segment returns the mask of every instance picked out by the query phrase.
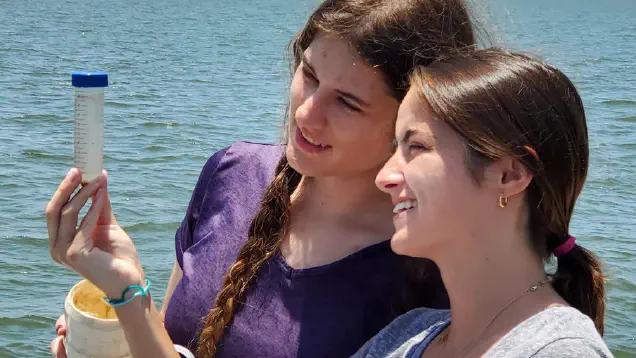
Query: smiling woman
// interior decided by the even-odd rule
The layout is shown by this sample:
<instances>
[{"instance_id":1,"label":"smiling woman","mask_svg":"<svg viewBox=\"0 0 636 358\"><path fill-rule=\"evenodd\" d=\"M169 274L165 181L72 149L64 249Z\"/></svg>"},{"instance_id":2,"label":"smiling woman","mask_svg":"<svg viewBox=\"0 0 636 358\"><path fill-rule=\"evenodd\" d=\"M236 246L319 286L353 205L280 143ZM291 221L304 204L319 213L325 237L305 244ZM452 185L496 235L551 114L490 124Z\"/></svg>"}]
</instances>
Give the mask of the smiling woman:
<instances>
[{"instance_id":1,"label":"smiling woman","mask_svg":"<svg viewBox=\"0 0 636 358\"><path fill-rule=\"evenodd\" d=\"M587 174L589 152L587 126L582 101L570 80L556 68L529 56L491 49L472 52L416 69L412 75L412 86L400 107L395 132L399 148L376 177L377 187L393 196L395 232L390 243L394 251L404 255L431 259L438 264L450 298L452 310L416 309L398 318L357 353L356 357L519 357L566 357L604 358L612 356L601 337L604 331L605 293L603 272L595 255L575 242L569 231L569 222ZM551 255L557 257L557 271L548 275L543 267Z\"/></svg>"},{"instance_id":2,"label":"smiling woman","mask_svg":"<svg viewBox=\"0 0 636 358\"><path fill-rule=\"evenodd\" d=\"M327 0L320 5L291 43L294 74L290 90L286 145L269 145L240 142L213 154L205 165L194 190L185 218L176 234L176 264L166 295L165 326L170 340L159 323L161 316L147 298L136 298L120 317L133 353L143 358L175 355L171 342L196 350L199 357L345 357L355 352L365 341L401 313L414 306L445 307L449 304L436 267L427 260L410 260L392 253L388 241L392 233L390 199L374 186L374 177L393 149L391 139L399 102L405 97L408 73L418 64L425 65L443 55L475 45L471 19L462 0ZM143 282L143 272L113 272L113 267L71 266L83 274L101 279L94 284L108 286L106 292L116 296L120 288ZM92 193L87 188L77 200L57 195L51 219L65 212L64 221L73 222L74 212L63 209L69 199L75 208L81 198ZM132 246L130 238L124 235L109 239ZM67 231L60 242L71 243L74 237ZM131 254L127 259L141 267L138 258ZM99 203L109 208L104 198Z\"/></svg>"},{"instance_id":3,"label":"smiling woman","mask_svg":"<svg viewBox=\"0 0 636 358\"><path fill-rule=\"evenodd\" d=\"M289 164L306 177L338 176L355 175L365 172L377 172L378 163L386 159L392 145L390 139L399 102L391 94L390 90L385 83L381 69L368 66L348 42L326 35L321 35L314 40L304 53L303 60L297 69L291 85L290 118L288 129L289 141L286 153Z\"/></svg>"}]
</instances>

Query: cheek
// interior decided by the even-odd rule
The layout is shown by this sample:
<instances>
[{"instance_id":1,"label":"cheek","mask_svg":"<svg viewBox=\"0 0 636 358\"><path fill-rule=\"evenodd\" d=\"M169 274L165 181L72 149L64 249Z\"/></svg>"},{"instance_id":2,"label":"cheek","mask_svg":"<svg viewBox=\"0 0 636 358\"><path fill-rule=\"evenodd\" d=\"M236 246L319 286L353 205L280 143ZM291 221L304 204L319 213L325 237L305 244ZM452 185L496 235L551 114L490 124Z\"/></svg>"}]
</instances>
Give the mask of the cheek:
<instances>
[{"instance_id":1,"label":"cheek","mask_svg":"<svg viewBox=\"0 0 636 358\"><path fill-rule=\"evenodd\" d=\"M411 223L411 230L431 236L431 239L445 239L464 234L459 231L463 227L469 227L477 215L475 208L483 195L470 177L461 160L457 163L442 161L438 156L435 160L431 160L427 163L421 163L418 169L409 173L405 172L405 179L410 187L412 188L418 202L417 215ZM466 225L457 225L462 222Z\"/></svg>"},{"instance_id":2,"label":"cheek","mask_svg":"<svg viewBox=\"0 0 636 358\"><path fill-rule=\"evenodd\" d=\"M462 179L438 157L432 155L425 160L410 162L408 169L404 173L405 181L418 202L416 213L409 224L411 231L424 232L442 232L455 221L455 213L465 199L464 195L465 187Z\"/></svg>"},{"instance_id":3,"label":"cheek","mask_svg":"<svg viewBox=\"0 0 636 358\"><path fill-rule=\"evenodd\" d=\"M351 114L345 112L331 105L328 112L329 128L332 135L335 140L343 145L351 146L355 146L364 141L368 135L365 131L365 128L359 124L361 119L352 117Z\"/></svg>"},{"instance_id":4,"label":"cheek","mask_svg":"<svg viewBox=\"0 0 636 358\"><path fill-rule=\"evenodd\" d=\"M302 102L304 94L304 86L302 76L300 71L296 71L291 83L290 88L289 111L290 119L293 118L296 111Z\"/></svg>"},{"instance_id":5,"label":"cheek","mask_svg":"<svg viewBox=\"0 0 636 358\"><path fill-rule=\"evenodd\" d=\"M347 112L342 109L332 108L330 117L330 126L333 137L339 142L350 148L350 150L363 152L370 156L374 157L381 153L383 157L387 156L392 152L393 128L393 120L380 121Z\"/></svg>"},{"instance_id":6,"label":"cheek","mask_svg":"<svg viewBox=\"0 0 636 358\"><path fill-rule=\"evenodd\" d=\"M433 165L419 166L419 168L409 168L411 171L405 171L404 175L406 183L412 190L418 204L417 213L425 220L437 215L441 207L445 205L449 190L448 178L443 171L443 166L435 164ZM415 163L409 165L413 166Z\"/></svg>"},{"instance_id":7,"label":"cheek","mask_svg":"<svg viewBox=\"0 0 636 358\"><path fill-rule=\"evenodd\" d=\"M371 127L372 134L367 137L369 138L368 145L376 150L380 155L389 157L393 153L395 149L393 144L393 140L395 135L395 128L397 112L397 106L394 111L389 110L383 113L380 119L374 122L376 123Z\"/></svg>"},{"instance_id":8,"label":"cheek","mask_svg":"<svg viewBox=\"0 0 636 358\"><path fill-rule=\"evenodd\" d=\"M387 131L383 132L378 130L378 128L372 128L356 125L348 125L342 123L338 126L333 128L333 132L340 144L342 159L349 162L348 166L354 166L362 170L379 169L389 158L392 153L392 141L393 135ZM357 118L358 121L364 121L367 119L361 118Z\"/></svg>"}]
</instances>

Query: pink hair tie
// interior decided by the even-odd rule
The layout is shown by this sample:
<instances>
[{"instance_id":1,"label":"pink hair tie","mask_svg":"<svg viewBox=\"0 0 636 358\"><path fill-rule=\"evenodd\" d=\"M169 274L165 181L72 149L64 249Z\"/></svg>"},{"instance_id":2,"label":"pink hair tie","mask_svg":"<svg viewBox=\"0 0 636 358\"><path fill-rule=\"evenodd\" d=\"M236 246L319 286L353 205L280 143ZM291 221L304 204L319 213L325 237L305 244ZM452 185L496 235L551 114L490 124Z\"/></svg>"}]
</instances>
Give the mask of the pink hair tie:
<instances>
[{"instance_id":1,"label":"pink hair tie","mask_svg":"<svg viewBox=\"0 0 636 358\"><path fill-rule=\"evenodd\" d=\"M574 248L576 239L574 236L569 235L567 241L562 244L553 250L553 252L554 256L559 257L564 255L568 253Z\"/></svg>"}]
</instances>

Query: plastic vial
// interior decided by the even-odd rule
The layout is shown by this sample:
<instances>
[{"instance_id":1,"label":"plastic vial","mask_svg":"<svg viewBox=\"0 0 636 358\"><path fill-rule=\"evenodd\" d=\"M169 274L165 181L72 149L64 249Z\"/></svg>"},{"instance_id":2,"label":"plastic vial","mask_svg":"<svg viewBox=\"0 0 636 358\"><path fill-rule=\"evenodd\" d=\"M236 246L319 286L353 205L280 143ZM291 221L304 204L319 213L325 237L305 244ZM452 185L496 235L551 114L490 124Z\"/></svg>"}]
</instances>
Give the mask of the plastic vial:
<instances>
[{"instance_id":1,"label":"plastic vial","mask_svg":"<svg viewBox=\"0 0 636 358\"><path fill-rule=\"evenodd\" d=\"M82 183L85 183L99 176L103 169L104 131L104 90L108 85L108 74L103 72L72 72L72 84L74 88L74 166L82 172Z\"/></svg>"}]
</instances>

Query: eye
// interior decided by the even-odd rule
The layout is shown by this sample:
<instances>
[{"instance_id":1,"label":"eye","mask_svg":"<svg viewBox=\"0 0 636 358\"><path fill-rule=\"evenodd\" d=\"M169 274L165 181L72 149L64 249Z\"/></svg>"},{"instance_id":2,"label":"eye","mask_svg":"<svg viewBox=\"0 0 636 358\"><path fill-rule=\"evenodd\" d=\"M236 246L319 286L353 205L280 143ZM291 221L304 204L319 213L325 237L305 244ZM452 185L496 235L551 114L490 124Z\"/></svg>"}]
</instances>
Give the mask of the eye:
<instances>
[{"instance_id":1,"label":"eye","mask_svg":"<svg viewBox=\"0 0 636 358\"><path fill-rule=\"evenodd\" d=\"M359 108L351 104L342 97L338 97L338 101L341 103L350 110L355 112L359 112L362 110Z\"/></svg>"},{"instance_id":2,"label":"eye","mask_svg":"<svg viewBox=\"0 0 636 358\"><path fill-rule=\"evenodd\" d=\"M430 148L427 146L423 144L416 142L409 142L407 146L409 152L417 152L428 151Z\"/></svg>"},{"instance_id":3,"label":"eye","mask_svg":"<svg viewBox=\"0 0 636 358\"><path fill-rule=\"evenodd\" d=\"M303 77L307 80L318 83L319 82L317 78L315 77L313 73L312 73L304 67L303 66L302 71Z\"/></svg>"},{"instance_id":4,"label":"eye","mask_svg":"<svg viewBox=\"0 0 636 358\"><path fill-rule=\"evenodd\" d=\"M418 142L409 141L403 148L403 155L407 162L409 162L413 159L419 155L424 153L430 150L431 149L427 146Z\"/></svg>"}]
</instances>

